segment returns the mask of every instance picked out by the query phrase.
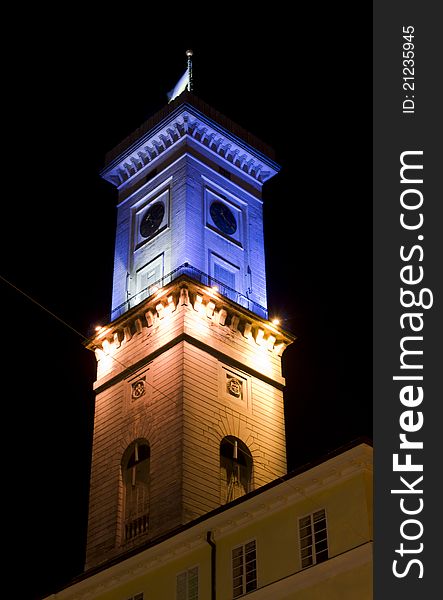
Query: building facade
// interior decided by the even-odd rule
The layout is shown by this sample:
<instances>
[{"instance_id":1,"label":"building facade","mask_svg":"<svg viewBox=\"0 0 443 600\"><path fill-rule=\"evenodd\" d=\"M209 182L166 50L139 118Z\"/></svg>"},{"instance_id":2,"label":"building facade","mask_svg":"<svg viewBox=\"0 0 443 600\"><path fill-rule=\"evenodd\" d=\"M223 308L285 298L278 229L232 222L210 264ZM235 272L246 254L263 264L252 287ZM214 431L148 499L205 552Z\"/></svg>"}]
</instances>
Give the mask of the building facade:
<instances>
[{"instance_id":1,"label":"building facade","mask_svg":"<svg viewBox=\"0 0 443 600\"><path fill-rule=\"evenodd\" d=\"M57 599L138 600L162 599L193 600L226 600L247 594L254 598L371 598L371 535L370 448L362 443L308 469L287 476L281 355L294 336L268 320L262 210L262 186L279 168L270 149L187 91L152 118L108 155L102 176L117 187L119 195L111 320L87 343L97 356L96 402L85 574L52 597Z\"/></svg>"},{"instance_id":2,"label":"building facade","mask_svg":"<svg viewBox=\"0 0 443 600\"><path fill-rule=\"evenodd\" d=\"M58 600L231 600L245 595L252 600L371 600L372 594L372 448L363 442L303 471L291 474L214 511L155 542L150 546L102 569L92 570L70 586L51 597Z\"/></svg>"}]
</instances>

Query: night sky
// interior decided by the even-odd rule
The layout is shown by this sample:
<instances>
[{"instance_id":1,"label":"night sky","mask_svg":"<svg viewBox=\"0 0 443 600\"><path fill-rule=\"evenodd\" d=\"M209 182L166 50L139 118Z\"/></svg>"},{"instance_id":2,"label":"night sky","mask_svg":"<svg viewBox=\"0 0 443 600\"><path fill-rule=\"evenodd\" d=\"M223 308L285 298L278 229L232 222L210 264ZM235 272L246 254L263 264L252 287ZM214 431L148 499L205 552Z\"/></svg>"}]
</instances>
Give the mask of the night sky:
<instances>
[{"instance_id":1,"label":"night sky","mask_svg":"<svg viewBox=\"0 0 443 600\"><path fill-rule=\"evenodd\" d=\"M41 12L36 15L39 27L21 25L3 68L7 91L3 119L2 275L85 337L108 319L111 297L117 190L99 178L105 154L167 102L166 95L186 68L185 49L194 49L194 91L200 98L275 148L282 171L263 187L269 314L284 319L283 326L299 338L284 355L289 470L293 469L361 435L372 436L372 249L371 148L370 15L353 15L367 26L345 29L346 11L322 14L320 22L314 20L314 8L292 21L284 15L262 16L260 27L224 15L199 26L191 15L163 18L161 27L153 27L155 15L131 13L129 5L106 19L88 23L80 13L62 17L58 27L50 26ZM54 591L83 570L94 400L95 356L84 348L80 336L0 280L3 314L3 391L6 479L6 538L13 570L25 565L26 576L15 596L32 600Z\"/></svg>"}]
</instances>

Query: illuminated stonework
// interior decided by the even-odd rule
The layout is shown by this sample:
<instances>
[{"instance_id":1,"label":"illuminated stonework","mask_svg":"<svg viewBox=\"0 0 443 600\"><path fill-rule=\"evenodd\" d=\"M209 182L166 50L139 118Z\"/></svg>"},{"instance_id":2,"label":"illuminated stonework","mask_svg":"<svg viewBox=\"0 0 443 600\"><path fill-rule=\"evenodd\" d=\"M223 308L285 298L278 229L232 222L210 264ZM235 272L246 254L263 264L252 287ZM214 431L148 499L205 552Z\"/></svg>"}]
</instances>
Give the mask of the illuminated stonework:
<instances>
[{"instance_id":1,"label":"illuminated stonework","mask_svg":"<svg viewBox=\"0 0 443 600\"><path fill-rule=\"evenodd\" d=\"M56 600L100 600L191 597L181 583L193 572L192 598L236 598L248 594L258 600L332 598L370 600L372 537L371 449L365 444L355 444L287 475L282 353L296 338L268 319L263 228L262 184L279 171L272 154L262 143L191 94L184 93L140 127L107 156L103 177L119 189L111 321L85 343L97 356L97 373L86 564L86 573L52 597ZM314 522L314 514L321 514L322 529L312 534L299 524ZM244 557L246 568L239 574L239 557Z\"/></svg>"},{"instance_id":2,"label":"illuminated stonework","mask_svg":"<svg viewBox=\"0 0 443 600\"><path fill-rule=\"evenodd\" d=\"M268 321L264 248L262 185L280 170L269 148L191 94L185 94L158 113L108 155L102 176L118 188L118 202L111 321L86 343L97 356L96 404L86 565L90 568L138 547L286 474L286 456L281 355L295 337ZM149 471L127 452L140 444L149 449ZM148 490L146 503L137 504L137 490ZM238 475L240 485L231 490ZM130 461L131 469L121 470Z\"/></svg>"},{"instance_id":3,"label":"illuminated stonework","mask_svg":"<svg viewBox=\"0 0 443 600\"><path fill-rule=\"evenodd\" d=\"M271 151L258 140L225 118L219 124L211 118L214 110L191 94L184 96L156 114L108 155L102 176L118 189L118 199L111 320L115 319L150 295L155 287L162 287L171 280L171 276L186 265L217 282L219 289L225 289L229 298L266 318L267 302L263 223L262 184L279 170ZM158 215L151 212L156 205L164 207ZM210 285L208 280L200 278L202 282Z\"/></svg>"},{"instance_id":4,"label":"illuminated stonework","mask_svg":"<svg viewBox=\"0 0 443 600\"><path fill-rule=\"evenodd\" d=\"M149 530L143 533L142 539L160 535L170 529L196 518L220 505L220 443L227 438L237 437L249 450L254 466L253 490L286 473L283 397L284 379L281 372L281 355L285 347L293 341L293 336L187 276L181 276L98 332L87 344L97 355L96 408L96 431L102 432L94 449L91 490L90 534L88 548L88 565L96 565L100 558L110 558L141 542L137 537L125 542L122 530L123 499L118 476L121 456L135 439L147 440L151 450L151 497L149 515ZM105 508L112 497L115 513ZM106 551L101 540L105 534L108 538Z\"/></svg>"},{"instance_id":5,"label":"illuminated stonework","mask_svg":"<svg viewBox=\"0 0 443 600\"><path fill-rule=\"evenodd\" d=\"M192 308L205 323L208 319L214 325L224 329L233 337L241 337L245 339L255 348L259 346L280 357L288 344L293 342L295 337L264 319L260 318L246 310L242 311L241 307L219 295L210 288L198 284L183 276L178 282L173 282L105 328L101 329L96 336L90 340L88 347L96 352L97 361L113 355L119 348L131 341L133 337L145 330L156 329L161 326L166 316L174 314L177 309ZM232 395L236 384L232 383Z\"/></svg>"}]
</instances>

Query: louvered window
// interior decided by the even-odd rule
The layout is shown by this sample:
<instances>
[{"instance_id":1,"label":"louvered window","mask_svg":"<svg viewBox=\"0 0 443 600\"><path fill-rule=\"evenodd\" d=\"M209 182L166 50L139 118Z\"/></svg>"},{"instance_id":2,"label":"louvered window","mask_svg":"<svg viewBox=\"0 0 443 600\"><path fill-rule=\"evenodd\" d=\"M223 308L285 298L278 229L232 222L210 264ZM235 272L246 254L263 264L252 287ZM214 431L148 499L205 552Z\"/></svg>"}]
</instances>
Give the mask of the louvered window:
<instances>
[{"instance_id":1,"label":"louvered window","mask_svg":"<svg viewBox=\"0 0 443 600\"><path fill-rule=\"evenodd\" d=\"M256 552L256 541L254 540L244 545L237 547L232 550L232 563L233 585L233 598L239 597L246 593L250 592L257 589L257 575Z\"/></svg>"},{"instance_id":2,"label":"louvered window","mask_svg":"<svg viewBox=\"0 0 443 600\"><path fill-rule=\"evenodd\" d=\"M194 567L190 569L177 575L176 584L176 600L198 600L198 567Z\"/></svg>"},{"instance_id":3,"label":"louvered window","mask_svg":"<svg viewBox=\"0 0 443 600\"><path fill-rule=\"evenodd\" d=\"M135 305L155 292L157 287L161 287L161 279L163 275L163 255L161 255L142 268L137 271L136 278L136 285L137 287L136 292Z\"/></svg>"},{"instance_id":4,"label":"louvered window","mask_svg":"<svg viewBox=\"0 0 443 600\"><path fill-rule=\"evenodd\" d=\"M140 440L133 443L126 453L126 460L123 466L123 479L125 491L124 498L124 540L128 541L148 531L149 525L150 478L150 448L146 441Z\"/></svg>"},{"instance_id":5,"label":"louvered window","mask_svg":"<svg viewBox=\"0 0 443 600\"><path fill-rule=\"evenodd\" d=\"M218 263L214 263L214 278L219 282L223 283L229 287L235 290L236 286L235 277L235 273L225 268Z\"/></svg>"},{"instance_id":6,"label":"louvered window","mask_svg":"<svg viewBox=\"0 0 443 600\"><path fill-rule=\"evenodd\" d=\"M232 436L227 436L222 441L220 447L220 471L221 493L221 503L225 504L234 500L250 492L252 488L252 478L253 462L251 454L246 445L240 440Z\"/></svg>"},{"instance_id":7,"label":"louvered window","mask_svg":"<svg viewBox=\"0 0 443 600\"><path fill-rule=\"evenodd\" d=\"M327 526L325 510L322 509L300 519L299 520L300 549L301 555L301 564L303 568L322 562L328 559L328 549Z\"/></svg>"}]
</instances>

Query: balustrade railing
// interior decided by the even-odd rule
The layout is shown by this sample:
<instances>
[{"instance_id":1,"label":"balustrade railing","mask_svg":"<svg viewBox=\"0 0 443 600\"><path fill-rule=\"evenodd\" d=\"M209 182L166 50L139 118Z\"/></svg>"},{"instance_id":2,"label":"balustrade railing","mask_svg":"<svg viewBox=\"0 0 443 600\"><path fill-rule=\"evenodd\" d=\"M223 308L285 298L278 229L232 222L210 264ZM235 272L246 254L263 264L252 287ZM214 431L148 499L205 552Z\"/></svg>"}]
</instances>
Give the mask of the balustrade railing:
<instances>
[{"instance_id":1,"label":"balustrade railing","mask_svg":"<svg viewBox=\"0 0 443 600\"><path fill-rule=\"evenodd\" d=\"M125 540L128 541L148 531L149 523L149 514L145 514L133 519L125 521Z\"/></svg>"},{"instance_id":2,"label":"balustrade railing","mask_svg":"<svg viewBox=\"0 0 443 600\"><path fill-rule=\"evenodd\" d=\"M111 319L113 320L117 318L125 312L156 293L159 289L168 284L182 275L186 275L204 285L211 287L216 286L218 293L245 308L264 318L268 319L268 312L266 308L255 302L245 295L230 287L213 277L186 263L165 275L142 290L130 296L126 301L115 308L112 312Z\"/></svg>"}]
</instances>

